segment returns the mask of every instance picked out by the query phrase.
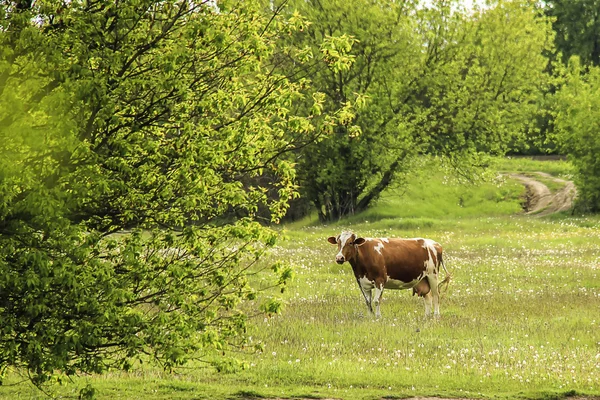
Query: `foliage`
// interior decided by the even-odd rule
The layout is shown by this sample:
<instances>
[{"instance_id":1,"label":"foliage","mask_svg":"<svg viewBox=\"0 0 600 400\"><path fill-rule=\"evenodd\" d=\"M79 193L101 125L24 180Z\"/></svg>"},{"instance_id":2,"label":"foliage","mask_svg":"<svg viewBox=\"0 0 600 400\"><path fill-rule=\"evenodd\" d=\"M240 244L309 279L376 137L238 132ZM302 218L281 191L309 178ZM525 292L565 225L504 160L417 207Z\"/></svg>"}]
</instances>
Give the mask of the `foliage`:
<instances>
[{"instance_id":1,"label":"foliage","mask_svg":"<svg viewBox=\"0 0 600 400\"><path fill-rule=\"evenodd\" d=\"M578 203L585 209L596 212L600 211L600 161L597 155L600 150L600 127L599 123L600 113L600 99L597 94L600 89L600 67L591 67L588 74L582 75L578 57L573 57L570 62L565 84L557 94L555 102L555 139L563 152L567 154L569 159L576 169L575 179L578 190Z\"/></svg>"},{"instance_id":2,"label":"foliage","mask_svg":"<svg viewBox=\"0 0 600 400\"><path fill-rule=\"evenodd\" d=\"M315 146L307 146L300 155L298 168L303 192L317 207L321 220L336 220L342 216L363 210L387 187L399 182L413 166L412 161L417 154L431 154L441 156L467 179L472 179L479 167L487 165L486 154L504 154L530 126L548 77L544 72L548 61L544 54L552 49L551 26L530 1L498 1L487 8L470 13L450 2L440 1L430 7L420 8L412 1L382 1L328 2L299 1L293 4L311 23L290 39L299 47L318 48L326 38L348 35L351 44L341 48L353 62L347 69L334 68L325 57L317 57L309 64L292 63L290 75L306 74L311 77L310 90L326 93L325 109L335 110L348 103L354 104L354 117L345 125L334 128L328 138Z\"/></svg>"},{"instance_id":3,"label":"foliage","mask_svg":"<svg viewBox=\"0 0 600 400\"><path fill-rule=\"evenodd\" d=\"M553 27L556 33L556 47L562 54L565 64L570 57L575 55L579 56L583 65L600 65L600 1L596 0L545 0L544 5L546 14L554 18Z\"/></svg>"},{"instance_id":4,"label":"foliage","mask_svg":"<svg viewBox=\"0 0 600 400\"><path fill-rule=\"evenodd\" d=\"M317 55L308 63L288 62L288 76L305 75L310 77L311 85L307 90L325 93L325 110L336 110L352 104L355 115L347 123L328 130L328 138L315 145L307 146L298 157L298 167L303 194L315 204L322 220L334 220L365 208L403 170L402 161L413 151L406 141L407 130L394 122L397 104L398 90L397 80L407 80L412 72L411 59L418 56L419 46L415 39L416 21L409 16L415 12L415 2L363 1L348 2L342 1L295 1L291 6L310 22L306 29L289 38L296 46L310 49ZM332 38L336 40L336 49L346 54L351 64L345 68L339 68L330 62L327 53L317 54L319 49ZM394 147L395 152L383 151Z\"/></svg>"},{"instance_id":5,"label":"foliage","mask_svg":"<svg viewBox=\"0 0 600 400\"><path fill-rule=\"evenodd\" d=\"M42 385L53 376L131 367L136 360L153 359L169 370L213 347L220 350L245 341L244 331L250 311L240 305L257 298L257 289L249 281L264 250L274 245L277 233L256 223L255 214L259 207L267 207L274 222L283 215L295 188L293 165L279 157L311 132L311 115L304 119L291 112L291 103L301 98L300 87L275 72L270 62L279 31L296 29L295 21L282 19L278 10L266 12L261 1L206 2L133 0L126 2L98 1L40 2L2 1L0 8L0 316L0 373L10 366L24 369L36 385ZM274 266L271 286L284 286L291 276L288 267ZM279 310L277 301L264 304L265 313Z\"/></svg>"},{"instance_id":6,"label":"foliage","mask_svg":"<svg viewBox=\"0 0 600 400\"><path fill-rule=\"evenodd\" d=\"M427 72L417 81L416 108L418 112L412 119L418 131L429 140L428 152L445 156L467 177L475 172L469 166L481 164L481 158L491 154L502 155L529 130L533 128L531 120L535 115L549 79L545 71L547 63L546 53L552 50L552 33L550 25L530 1L498 1L491 4L490 8L480 10L469 17L459 13L451 13L446 6L431 14L429 21L425 26L434 28L423 29L428 49Z\"/></svg>"}]
</instances>

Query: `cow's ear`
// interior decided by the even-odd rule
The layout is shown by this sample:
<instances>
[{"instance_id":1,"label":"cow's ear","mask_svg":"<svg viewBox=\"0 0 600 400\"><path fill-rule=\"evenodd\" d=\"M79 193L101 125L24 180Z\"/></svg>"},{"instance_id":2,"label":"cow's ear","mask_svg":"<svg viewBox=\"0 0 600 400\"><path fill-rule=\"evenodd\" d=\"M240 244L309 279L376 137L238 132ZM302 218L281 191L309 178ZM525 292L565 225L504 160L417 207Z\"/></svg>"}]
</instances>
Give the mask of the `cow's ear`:
<instances>
[{"instance_id":1,"label":"cow's ear","mask_svg":"<svg viewBox=\"0 0 600 400\"><path fill-rule=\"evenodd\" d=\"M355 245L359 246L363 245L366 241L364 238L357 238L354 242Z\"/></svg>"},{"instance_id":2,"label":"cow's ear","mask_svg":"<svg viewBox=\"0 0 600 400\"><path fill-rule=\"evenodd\" d=\"M329 243L333 244L337 244L337 238L334 236L332 236L327 239Z\"/></svg>"}]
</instances>

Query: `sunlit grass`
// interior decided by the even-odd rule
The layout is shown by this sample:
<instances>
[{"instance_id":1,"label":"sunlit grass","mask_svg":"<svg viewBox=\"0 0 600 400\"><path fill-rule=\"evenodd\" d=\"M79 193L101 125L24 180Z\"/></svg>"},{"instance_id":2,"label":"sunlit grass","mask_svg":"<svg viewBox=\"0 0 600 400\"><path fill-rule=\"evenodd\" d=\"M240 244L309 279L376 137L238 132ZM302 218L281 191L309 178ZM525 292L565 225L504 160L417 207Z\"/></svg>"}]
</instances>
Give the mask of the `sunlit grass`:
<instances>
[{"instance_id":1,"label":"sunlit grass","mask_svg":"<svg viewBox=\"0 0 600 400\"><path fill-rule=\"evenodd\" d=\"M506 158L500 158L495 160L495 166L499 171L506 172L544 172L563 179L572 179L572 176L575 170L572 164L565 160L543 160L524 157L508 157Z\"/></svg>"},{"instance_id":2,"label":"sunlit grass","mask_svg":"<svg viewBox=\"0 0 600 400\"><path fill-rule=\"evenodd\" d=\"M600 238L597 218L571 220L565 217L553 221L515 216L511 217L488 217L482 220L457 223L453 230L429 228L420 232L445 244L448 265L455 275L452 284L442 301L442 319L438 321L423 320L423 303L408 292L386 291L382 308L383 318L377 321L368 315L349 267L341 267L332 263L334 251L323 239L330 233L337 233L334 227L309 228L293 238L293 247L282 246L280 255L297 264L298 277L288 293L286 311L279 316L256 323L256 339L268 344L263 354L254 359L247 373L263 376L260 380L276 386L278 381L346 390L369 387L398 393L440 394L470 396L542 396L547 392L559 393L572 390L582 393L598 393L600 385L600 316L597 312L600 308ZM378 223L353 224L353 230L366 236L383 230ZM410 232L392 231L402 236Z\"/></svg>"}]
</instances>

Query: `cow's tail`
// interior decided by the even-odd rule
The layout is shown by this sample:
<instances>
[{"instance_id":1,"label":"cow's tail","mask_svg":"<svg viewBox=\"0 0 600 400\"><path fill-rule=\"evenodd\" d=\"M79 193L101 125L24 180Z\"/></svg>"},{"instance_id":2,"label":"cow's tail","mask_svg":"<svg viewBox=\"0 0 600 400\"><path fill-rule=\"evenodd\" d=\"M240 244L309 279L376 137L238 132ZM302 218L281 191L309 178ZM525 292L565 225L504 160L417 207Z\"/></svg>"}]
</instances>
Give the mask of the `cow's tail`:
<instances>
[{"instance_id":1,"label":"cow's tail","mask_svg":"<svg viewBox=\"0 0 600 400\"><path fill-rule=\"evenodd\" d=\"M446 267L441 254L439 256L440 261L440 265L443 267L445 274L445 278L441 281L438 284L438 292L442 294L442 288L445 287L445 291L449 290L448 289L449 284L452 278L452 274L448 272L447 268Z\"/></svg>"}]
</instances>

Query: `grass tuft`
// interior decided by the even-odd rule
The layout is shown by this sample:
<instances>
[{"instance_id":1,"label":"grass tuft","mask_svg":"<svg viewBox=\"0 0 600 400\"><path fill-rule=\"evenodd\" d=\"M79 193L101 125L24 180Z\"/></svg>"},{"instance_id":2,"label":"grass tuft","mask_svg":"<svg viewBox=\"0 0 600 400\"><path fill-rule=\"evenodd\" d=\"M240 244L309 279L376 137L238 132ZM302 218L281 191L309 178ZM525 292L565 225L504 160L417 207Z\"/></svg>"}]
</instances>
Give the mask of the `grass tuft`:
<instances>
[{"instance_id":1,"label":"grass tuft","mask_svg":"<svg viewBox=\"0 0 600 400\"><path fill-rule=\"evenodd\" d=\"M234 392L234 396L239 398L246 399L260 399L265 398L265 396L258 392L253 390L241 390L235 393Z\"/></svg>"}]
</instances>

